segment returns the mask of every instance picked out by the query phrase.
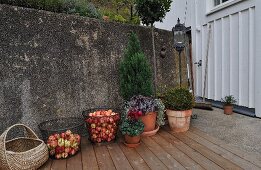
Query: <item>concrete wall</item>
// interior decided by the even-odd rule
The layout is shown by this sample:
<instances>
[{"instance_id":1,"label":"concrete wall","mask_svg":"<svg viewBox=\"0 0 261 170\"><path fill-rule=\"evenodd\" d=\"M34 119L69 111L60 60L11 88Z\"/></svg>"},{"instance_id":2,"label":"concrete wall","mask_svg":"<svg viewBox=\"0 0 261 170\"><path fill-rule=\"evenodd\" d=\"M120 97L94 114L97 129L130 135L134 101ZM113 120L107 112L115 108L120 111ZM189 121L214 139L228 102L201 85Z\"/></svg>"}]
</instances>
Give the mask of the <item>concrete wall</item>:
<instances>
[{"instance_id":1,"label":"concrete wall","mask_svg":"<svg viewBox=\"0 0 261 170\"><path fill-rule=\"evenodd\" d=\"M143 27L103 22L98 20L69 15L52 13L44 11L40 11L15 7L4 5L0 5L0 84L0 133L9 126L15 123L20 122L27 124L37 130L37 124L45 120L57 117L80 116L82 111L89 108L102 106L119 107L122 100L119 94L119 77L118 72L119 64L128 40L128 34L132 31L136 32L140 38L142 47L146 55L152 63L152 50L150 29ZM177 73L178 73L177 63L178 59L174 54L172 47L172 32L157 29L155 32L157 61L157 71L158 85L162 85L175 86L179 82ZM158 56L163 45L166 46L167 52L165 59ZM186 69L183 68L185 74Z\"/></svg>"}]
</instances>

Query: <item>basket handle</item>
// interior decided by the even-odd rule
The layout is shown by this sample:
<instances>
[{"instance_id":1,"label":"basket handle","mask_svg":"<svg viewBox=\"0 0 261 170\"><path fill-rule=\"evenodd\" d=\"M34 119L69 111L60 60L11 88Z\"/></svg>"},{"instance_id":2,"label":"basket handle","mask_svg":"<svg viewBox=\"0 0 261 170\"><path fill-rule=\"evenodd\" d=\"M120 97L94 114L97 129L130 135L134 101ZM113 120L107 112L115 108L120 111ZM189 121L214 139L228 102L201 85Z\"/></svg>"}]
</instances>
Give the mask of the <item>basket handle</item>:
<instances>
[{"instance_id":1,"label":"basket handle","mask_svg":"<svg viewBox=\"0 0 261 170\"><path fill-rule=\"evenodd\" d=\"M5 144L8 132L13 128L16 127L21 127L25 128L27 132L27 136L30 138L35 139L39 139L37 135L34 133L32 129L31 129L27 126L23 124L15 124L13 125L4 131L2 135L0 137L0 164L2 165L6 165L9 166L9 163L6 157L6 146ZM1 168L3 166L0 167Z\"/></svg>"},{"instance_id":2,"label":"basket handle","mask_svg":"<svg viewBox=\"0 0 261 170\"><path fill-rule=\"evenodd\" d=\"M8 133L12 128L17 127L21 127L25 128L25 129L27 132L28 137L34 139L40 139L38 137L32 129L27 126L23 124L15 124L10 127L2 134L4 138L4 143L6 140L6 138Z\"/></svg>"}]
</instances>

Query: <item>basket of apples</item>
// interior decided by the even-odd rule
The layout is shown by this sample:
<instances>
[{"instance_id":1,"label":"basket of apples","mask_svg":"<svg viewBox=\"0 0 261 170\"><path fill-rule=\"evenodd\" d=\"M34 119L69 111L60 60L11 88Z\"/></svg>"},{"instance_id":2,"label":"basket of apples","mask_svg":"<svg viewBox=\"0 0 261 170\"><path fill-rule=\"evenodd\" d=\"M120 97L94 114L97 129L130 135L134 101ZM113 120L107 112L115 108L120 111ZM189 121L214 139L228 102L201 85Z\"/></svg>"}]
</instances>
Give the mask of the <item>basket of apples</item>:
<instances>
[{"instance_id":1,"label":"basket of apples","mask_svg":"<svg viewBox=\"0 0 261 170\"><path fill-rule=\"evenodd\" d=\"M89 138L92 143L98 143L109 142L115 140L118 128L118 124L120 119L120 115L117 113L112 111L112 109L89 109L91 110L84 111L83 114L84 117L87 125L87 129L89 133Z\"/></svg>"},{"instance_id":2,"label":"basket of apples","mask_svg":"<svg viewBox=\"0 0 261 170\"><path fill-rule=\"evenodd\" d=\"M77 134L73 134L70 130L67 130L66 132L58 134L58 133L51 135L48 137L47 144L49 150L49 154L51 158L58 159L64 159L74 155L80 150L81 137Z\"/></svg>"}]
</instances>

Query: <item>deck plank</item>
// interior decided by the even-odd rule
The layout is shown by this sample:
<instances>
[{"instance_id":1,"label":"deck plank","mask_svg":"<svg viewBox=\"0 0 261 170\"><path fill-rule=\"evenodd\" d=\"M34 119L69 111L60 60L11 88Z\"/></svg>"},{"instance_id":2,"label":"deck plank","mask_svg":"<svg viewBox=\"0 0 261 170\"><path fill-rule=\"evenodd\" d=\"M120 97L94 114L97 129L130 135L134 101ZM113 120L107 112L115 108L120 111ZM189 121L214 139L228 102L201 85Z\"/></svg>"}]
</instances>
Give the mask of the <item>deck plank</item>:
<instances>
[{"instance_id":1,"label":"deck plank","mask_svg":"<svg viewBox=\"0 0 261 170\"><path fill-rule=\"evenodd\" d=\"M213 137L206 133L192 126L190 129L190 131L194 133L211 142L227 150L244 159L252 163L260 168L261 168L261 157L257 155L243 151L235 147L231 146L230 146L223 141L217 138Z\"/></svg>"},{"instance_id":2,"label":"deck plank","mask_svg":"<svg viewBox=\"0 0 261 170\"><path fill-rule=\"evenodd\" d=\"M237 170L242 169L237 165L226 159L217 154L200 144L193 140L189 138L185 135L181 133L176 133L170 132L171 134L189 146L209 159L214 162L218 165L225 169L230 169Z\"/></svg>"},{"instance_id":3,"label":"deck plank","mask_svg":"<svg viewBox=\"0 0 261 170\"><path fill-rule=\"evenodd\" d=\"M255 170L261 169L260 168L236 155L228 151L223 148L218 146L203 138L189 131L185 133L186 136L194 140L200 144L211 150L217 154L227 159L236 164L244 169L248 169Z\"/></svg>"},{"instance_id":4,"label":"deck plank","mask_svg":"<svg viewBox=\"0 0 261 170\"><path fill-rule=\"evenodd\" d=\"M97 170L99 169L95 153L92 145L88 140L84 139L83 138L81 147L82 159L82 165L84 170L86 169Z\"/></svg>"},{"instance_id":5,"label":"deck plank","mask_svg":"<svg viewBox=\"0 0 261 170\"><path fill-rule=\"evenodd\" d=\"M51 165L51 170L66 170L66 159L61 159L63 160L53 160L52 167Z\"/></svg>"},{"instance_id":6,"label":"deck plank","mask_svg":"<svg viewBox=\"0 0 261 170\"><path fill-rule=\"evenodd\" d=\"M158 134L152 137L155 141L159 144L170 154L187 169L215 169L220 170L223 168L221 168L217 165L192 149L180 141L178 141L173 137L166 132L165 134L165 132L161 130Z\"/></svg>"},{"instance_id":7,"label":"deck plank","mask_svg":"<svg viewBox=\"0 0 261 170\"><path fill-rule=\"evenodd\" d=\"M82 166L81 153L77 153L77 154L67 159L67 170L77 170L75 169L79 170L82 170Z\"/></svg>"},{"instance_id":8,"label":"deck plank","mask_svg":"<svg viewBox=\"0 0 261 170\"><path fill-rule=\"evenodd\" d=\"M168 168L159 160L159 158L154 155L146 146L143 142L141 142L140 146L137 147L136 150L137 151L152 170L163 170Z\"/></svg>"},{"instance_id":9,"label":"deck plank","mask_svg":"<svg viewBox=\"0 0 261 170\"><path fill-rule=\"evenodd\" d=\"M119 144L119 145L121 149L126 156L128 160L132 167L136 170L148 170L150 169L146 163L142 158L137 152L135 149L126 147L124 144L120 143Z\"/></svg>"},{"instance_id":10,"label":"deck plank","mask_svg":"<svg viewBox=\"0 0 261 170\"><path fill-rule=\"evenodd\" d=\"M40 170L50 170L52 165L52 159L49 158L47 162L42 166L38 169Z\"/></svg>"},{"instance_id":11,"label":"deck plank","mask_svg":"<svg viewBox=\"0 0 261 170\"><path fill-rule=\"evenodd\" d=\"M113 161L116 168L116 169L120 170L124 169L125 170L131 170L133 169L130 164L126 157L122 151L117 143L114 143L107 146L107 147Z\"/></svg>"},{"instance_id":12,"label":"deck plank","mask_svg":"<svg viewBox=\"0 0 261 170\"><path fill-rule=\"evenodd\" d=\"M98 162L99 169L102 170L114 170L116 169L109 153L106 146L94 146L94 149L96 153L96 157Z\"/></svg>"},{"instance_id":13,"label":"deck plank","mask_svg":"<svg viewBox=\"0 0 261 170\"><path fill-rule=\"evenodd\" d=\"M151 138L149 137L143 137L142 140L144 144L157 156L167 167L167 168L172 169L176 169L185 170L185 168L176 160L167 152L157 143Z\"/></svg>"}]
</instances>

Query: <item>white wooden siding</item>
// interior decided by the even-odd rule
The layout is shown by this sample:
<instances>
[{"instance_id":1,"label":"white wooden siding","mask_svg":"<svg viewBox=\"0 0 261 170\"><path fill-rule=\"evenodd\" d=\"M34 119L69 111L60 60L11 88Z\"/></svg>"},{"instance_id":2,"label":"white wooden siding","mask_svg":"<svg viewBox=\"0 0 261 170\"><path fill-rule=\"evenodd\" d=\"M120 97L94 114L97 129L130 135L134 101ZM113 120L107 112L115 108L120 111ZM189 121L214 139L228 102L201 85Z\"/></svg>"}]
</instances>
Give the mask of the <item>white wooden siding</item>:
<instances>
[{"instance_id":1,"label":"white wooden siding","mask_svg":"<svg viewBox=\"0 0 261 170\"><path fill-rule=\"evenodd\" d=\"M255 107L254 100L254 52L255 48L254 43L255 38L254 35L254 27L255 7L252 7L212 20L201 26L201 32L197 34L196 41L197 45L196 54L201 56L202 62L203 64L201 69L196 69L196 77L202 80L197 82L197 96L203 96L203 91L205 68L206 53L208 32L208 25L212 24L212 34L213 34L210 46L208 66L206 97L215 100L219 100L227 95L233 95L238 101L239 105L253 108ZM196 56L198 60L200 57Z\"/></svg>"},{"instance_id":2,"label":"white wooden siding","mask_svg":"<svg viewBox=\"0 0 261 170\"><path fill-rule=\"evenodd\" d=\"M203 96L203 89L205 69L205 61L207 44L208 30L208 26L211 25L212 31L209 53L206 97L215 100L219 100L227 95L233 95L237 100L239 105L255 109L256 116L261 117L261 72L259 68L261 64L261 0L231 0L228 6L221 6L217 9L211 7L211 0L187 0L188 4L187 21L185 26L191 26L192 36L192 46L193 62L197 62L202 59L202 67L194 66L195 88L195 93L199 96ZM172 25L172 27L168 27L169 31L175 25L178 17L182 19L184 18L185 0L174 0L171 11L167 18L162 25Z\"/></svg>"}]
</instances>

